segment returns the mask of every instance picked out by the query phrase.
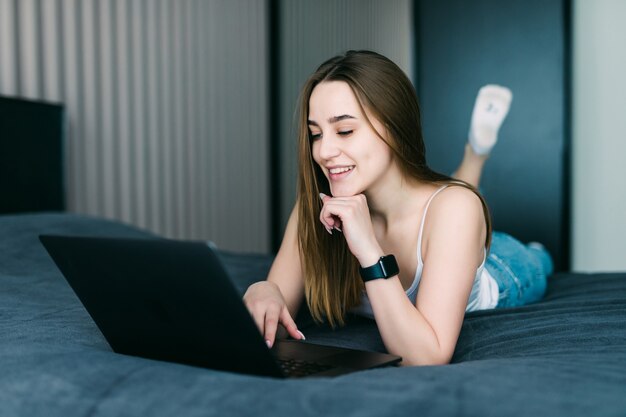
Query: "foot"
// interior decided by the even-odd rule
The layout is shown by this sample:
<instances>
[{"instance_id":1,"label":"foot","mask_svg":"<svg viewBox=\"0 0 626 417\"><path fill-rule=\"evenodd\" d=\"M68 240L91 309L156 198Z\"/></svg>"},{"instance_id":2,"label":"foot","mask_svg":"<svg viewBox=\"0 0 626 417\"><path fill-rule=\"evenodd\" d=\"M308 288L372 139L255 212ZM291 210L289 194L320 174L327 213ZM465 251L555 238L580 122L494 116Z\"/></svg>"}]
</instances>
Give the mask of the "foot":
<instances>
[{"instance_id":1,"label":"foot","mask_svg":"<svg viewBox=\"0 0 626 417\"><path fill-rule=\"evenodd\" d=\"M469 134L469 142L474 152L478 155L485 155L489 154L496 143L499 129L505 118L508 113L512 97L511 91L506 87L495 85L485 85L480 89L476 99L472 115L471 124Z\"/></svg>"},{"instance_id":2,"label":"foot","mask_svg":"<svg viewBox=\"0 0 626 417\"><path fill-rule=\"evenodd\" d=\"M542 266L543 273L547 276L551 275L554 271L554 267L552 259L548 251L542 243L536 242L530 242L525 245L530 251L536 255L538 259Z\"/></svg>"}]
</instances>

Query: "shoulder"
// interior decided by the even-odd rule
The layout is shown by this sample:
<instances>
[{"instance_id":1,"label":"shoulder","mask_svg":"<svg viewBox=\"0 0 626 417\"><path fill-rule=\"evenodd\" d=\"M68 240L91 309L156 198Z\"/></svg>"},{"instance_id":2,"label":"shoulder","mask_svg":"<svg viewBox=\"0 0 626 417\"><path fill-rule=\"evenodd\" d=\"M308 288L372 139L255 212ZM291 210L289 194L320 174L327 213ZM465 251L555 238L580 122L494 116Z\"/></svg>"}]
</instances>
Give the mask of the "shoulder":
<instances>
[{"instance_id":1,"label":"shoulder","mask_svg":"<svg viewBox=\"0 0 626 417\"><path fill-rule=\"evenodd\" d=\"M452 185L437 194L431 202L424 225L424 240L429 241L437 240L443 243L452 240L470 242L484 242L486 234L486 224L485 213L482 202L478 195L471 190L462 186Z\"/></svg>"},{"instance_id":2,"label":"shoulder","mask_svg":"<svg viewBox=\"0 0 626 417\"><path fill-rule=\"evenodd\" d=\"M481 200L477 194L468 188L461 186L452 184L438 193L431 202L428 215L435 217L439 214L455 214L459 215L468 214L479 214L483 218L483 206Z\"/></svg>"}]
</instances>

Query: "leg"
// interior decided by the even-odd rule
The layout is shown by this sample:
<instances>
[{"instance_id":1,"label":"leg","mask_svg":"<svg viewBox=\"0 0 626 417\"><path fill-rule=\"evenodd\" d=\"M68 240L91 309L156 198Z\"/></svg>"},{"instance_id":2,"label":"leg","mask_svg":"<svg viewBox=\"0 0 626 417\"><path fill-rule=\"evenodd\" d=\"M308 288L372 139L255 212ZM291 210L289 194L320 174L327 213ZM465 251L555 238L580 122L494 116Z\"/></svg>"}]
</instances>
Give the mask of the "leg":
<instances>
[{"instance_id":1,"label":"leg","mask_svg":"<svg viewBox=\"0 0 626 417\"><path fill-rule=\"evenodd\" d=\"M524 305L538 301L543 297L547 284L547 278L552 272L552 261L550 255L544 247L537 243L530 243L526 246L506 233L494 232L492 243L485 267L497 283L499 288L499 299L497 307L511 307Z\"/></svg>"},{"instance_id":2,"label":"leg","mask_svg":"<svg viewBox=\"0 0 626 417\"><path fill-rule=\"evenodd\" d=\"M512 97L511 91L507 88L496 85L486 85L479 90L474 106L468 138L463 160L457 170L452 176L467 182L478 188L484 164L497 140L498 131L508 113Z\"/></svg>"},{"instance_id":3,"label":"leg","mask_svg":"<svg viewBox=\"0 0 626 417\"><path fill-rule=\"evenodd\" d=\"M479 188L480 180L485 162L486 162L490 154L482 155L476 154L468 142L465 147L463 160L457 169L452 175L452 177L462 180L472 185L477 188Z\"/></svg>"}]
</instances>

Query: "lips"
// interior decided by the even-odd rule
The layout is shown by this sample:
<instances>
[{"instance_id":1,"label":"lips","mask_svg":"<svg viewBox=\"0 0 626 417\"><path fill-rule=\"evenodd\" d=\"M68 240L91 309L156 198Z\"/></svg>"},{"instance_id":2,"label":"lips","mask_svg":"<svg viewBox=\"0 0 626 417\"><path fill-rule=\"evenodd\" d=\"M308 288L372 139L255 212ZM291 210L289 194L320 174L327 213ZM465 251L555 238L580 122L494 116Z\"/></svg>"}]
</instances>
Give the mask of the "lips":
<instances>
[{"instance_id":1,"label":"lips","mask_svg":"<svg viewBox=\"0 0 626 417\"><path fill-rule=\"evenodd\" d=\"M345 167L340 167L330 168L329 171L332 174L339 174L350 171L355 167L353 166L347 166Z\"/></svg>"},{"instance_id":2,"label":"lips","mask_svg":"<svg viewBox=\"0 0 626 417\"><path fill-rule=\"evenodd\" d=\"M344 178L348 176L352 172L355 167L353 164L352 166L348 166L338 167L329 168L328 173L329 171L329 176L331 180L339 180Z\"/></svg>"}]
</instances>

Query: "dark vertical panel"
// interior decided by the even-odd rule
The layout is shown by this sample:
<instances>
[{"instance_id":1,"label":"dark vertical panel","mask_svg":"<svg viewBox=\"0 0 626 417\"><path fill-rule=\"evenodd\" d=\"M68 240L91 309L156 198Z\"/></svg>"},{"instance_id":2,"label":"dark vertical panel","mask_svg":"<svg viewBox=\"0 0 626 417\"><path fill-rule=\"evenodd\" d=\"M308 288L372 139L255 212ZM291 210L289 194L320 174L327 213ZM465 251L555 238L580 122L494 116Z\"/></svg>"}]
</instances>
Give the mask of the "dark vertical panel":
<instances>
[{"instance_id":1,"label":"dark vertical panel","mask_svg":"<svg viewBox=\"0 0 626 417\"><path fill-rule=\"evenodd\" d=\"M500 132L499 140L485 169L481 188L491 206L495 229L507 232L524 241L539 241L545 244L554 256L557 269L567 268L568 208L567 202L568 178L564 173L568 139L566 125L567 110L565 13L563 0L531 0L520 2L445 0L436 2L418 1L417 41L419 53L418 89L422 106L423 124L429 162L434 169L447 173L453 172L461 160L467 136L473 103L478 90L483 84L494 83L509 86L514 96L511 111Z\"/></svg>"},{"instance_id":2,"label":"dark vertical panel","mask_svg":"<svg viewBox=\"0 0 626 417\"><path fill-rule=\"evenodd\" d=\"M21 212L60 211L65 210L63 159L64 107L36 101L0 97L0 214Z\"/></svg>"},{"instance_id":3,"label":"dark vertical panel","mask_svg":"<svg viewBox=\"0 0 626 417\"><path fill-rule=\"evenodd\" d=\"M268 0L268 12L269 48L268 106L269 112L268 135L270 147L269 160L270 199L269 203L270 219L270 243L272 253L278 251L282 238L282 227L281 204L282 198L280 154L281 156L280 137L277 133L280 129L280 61L280 19L279 0Z\"/></svg>"},{"instance_id":4,"label":"dark vertical panel","mask_svg":"<svg viewBox=\"0 0 626 417\"><path fill-rule=\"evenodd\" d=\"M571 196L572 188L570 175L571 171L572 156L571 152L572 142L571 116L572 108L572 70L573 66L572 53L572 7L571 0L561 0L563 5L564 39L564 77L563 84L564 92L563 96L564 116L563 166L561 172L563 179L563 187L562 208L563 214L562 225L562 229L560 269L567 270L572 270L571 252L572 248L571 217Z\"/></svg>"},{"instance_id":5,"label":"dark vertical panel","mask_svg":"<svg viewBox=\"0 0 626 417\"><path fill-rule=\"evenodd\" d=\"M414 38L412 54L413 68L412 80L418 96L418 98L421 97L420 85L420 81L422 78L422 73L421 68L422 64L421 59L421 54L420 41L421 37L420 0L412 0L412 20L413 30L412 34Z\"/></svg>"}]
</instances>

